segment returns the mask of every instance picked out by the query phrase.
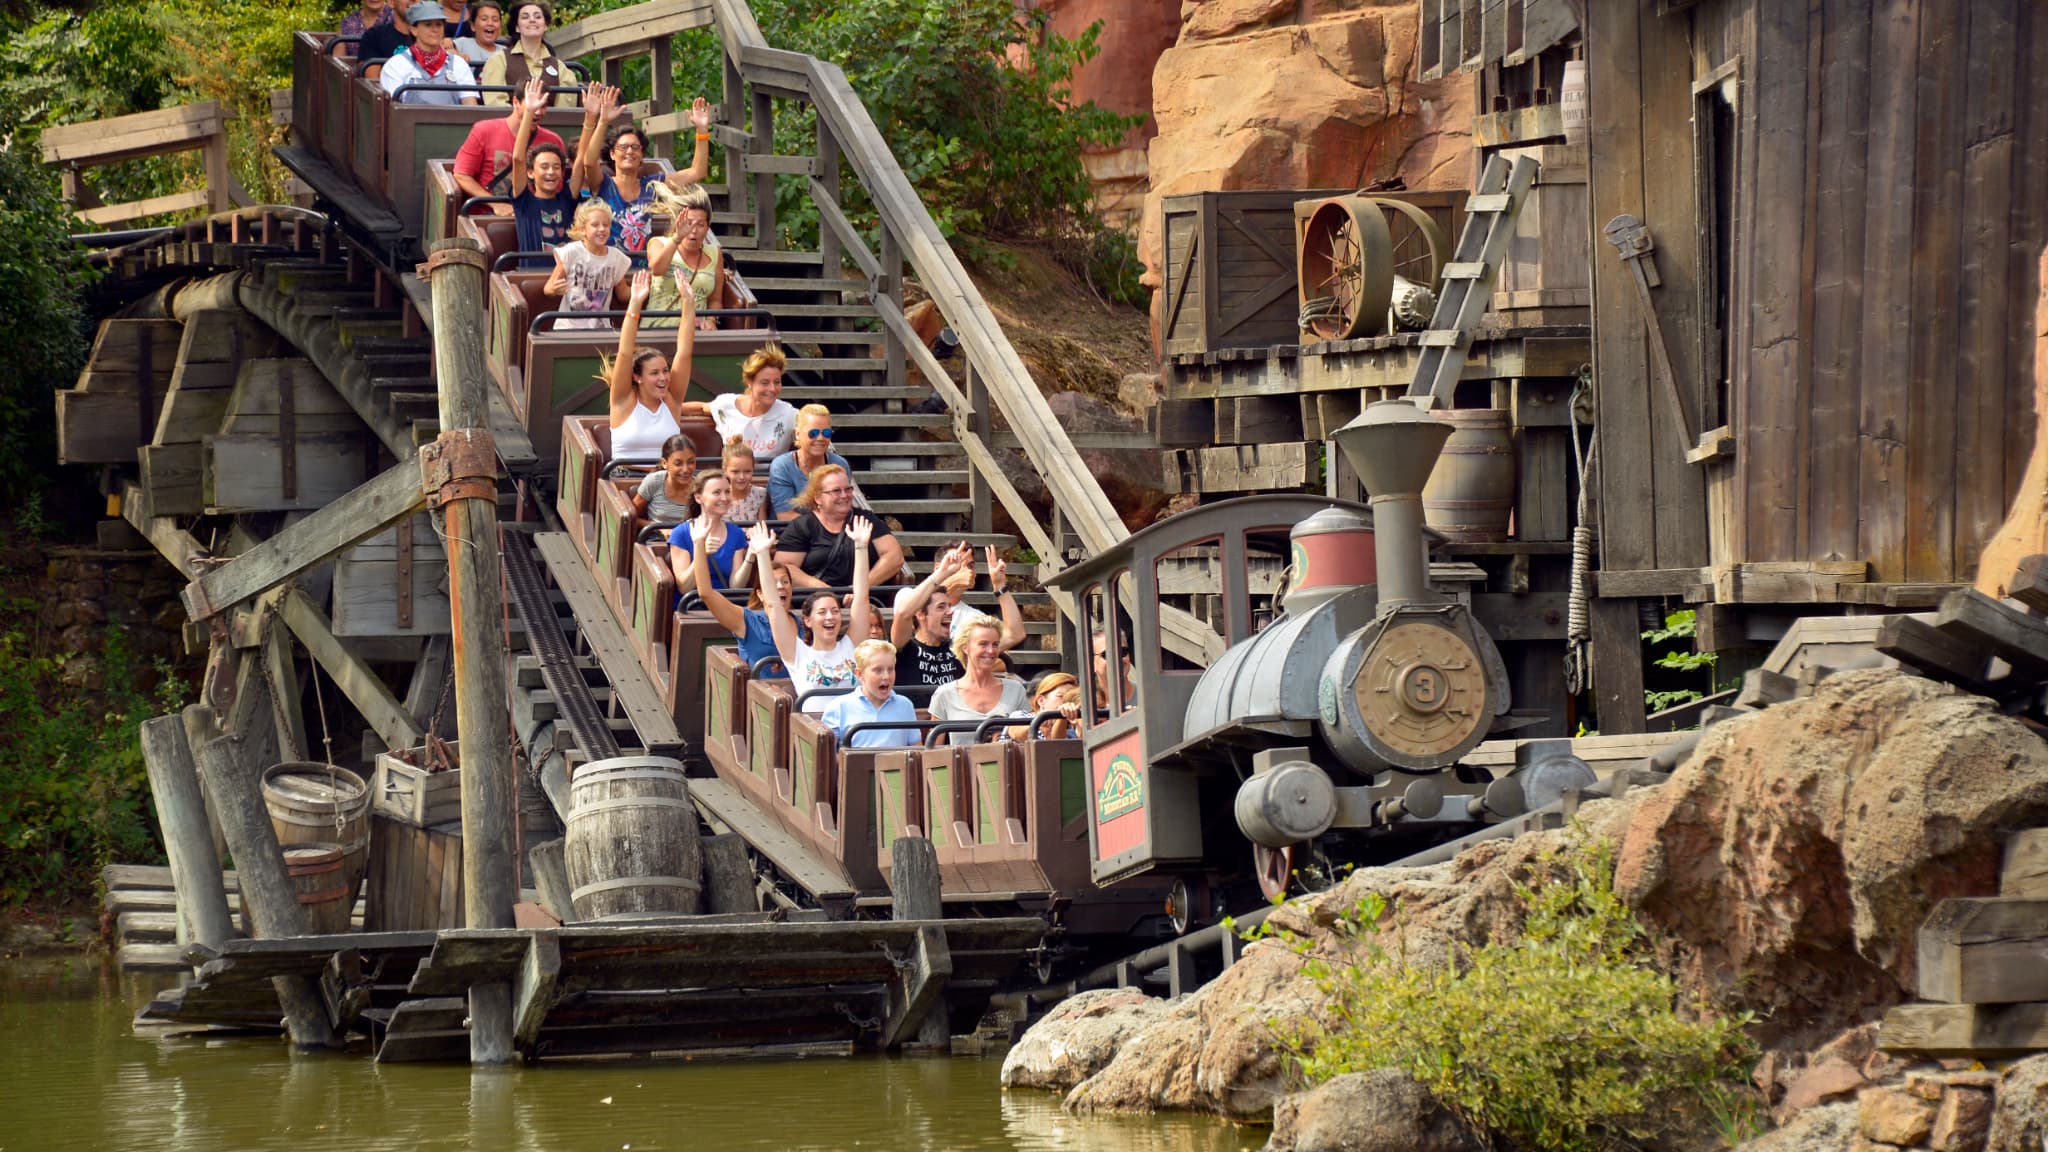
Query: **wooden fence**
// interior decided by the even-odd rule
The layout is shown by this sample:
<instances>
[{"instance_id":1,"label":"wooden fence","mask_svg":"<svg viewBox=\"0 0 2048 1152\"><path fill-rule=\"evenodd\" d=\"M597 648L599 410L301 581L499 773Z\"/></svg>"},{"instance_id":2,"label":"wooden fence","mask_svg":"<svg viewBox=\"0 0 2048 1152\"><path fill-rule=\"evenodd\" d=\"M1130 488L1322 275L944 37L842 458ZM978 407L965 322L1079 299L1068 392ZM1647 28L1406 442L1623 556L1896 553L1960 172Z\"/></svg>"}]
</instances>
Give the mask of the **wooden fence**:
<instances>
[{"instance_id":1,"label":"wooden fence","mask_svg":"<svg viewBox=\"0 0 2048 1152\"><path fill-rule=\"evenodd\" d=\"M203 209L210 213L251 205L253 200L235 181L228 168L225 126L227 118L219 103L210 101L156 111L46 129L41 136L44 164L60 166L64 197L80 218L101 228L146 217ZM81 178L82 170L126 161L192 151L203 152L206 187L118 204L103 204Z\"/></svg>"}]
</instances>

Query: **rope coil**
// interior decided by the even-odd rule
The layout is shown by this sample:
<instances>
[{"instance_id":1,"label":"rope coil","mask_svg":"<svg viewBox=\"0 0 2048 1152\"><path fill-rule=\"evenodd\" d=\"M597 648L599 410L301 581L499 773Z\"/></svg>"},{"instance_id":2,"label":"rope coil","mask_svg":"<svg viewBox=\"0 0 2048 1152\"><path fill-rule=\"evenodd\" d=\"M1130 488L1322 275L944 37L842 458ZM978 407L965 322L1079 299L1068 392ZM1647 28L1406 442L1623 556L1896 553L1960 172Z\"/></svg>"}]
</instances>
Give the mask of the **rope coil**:
<instances>
[{"instance_id":1,"label":"rope coil","mask_svg":"<svg viewBox=\"0 0 2048 1152\"><path fill-rule=\"evenodd\" d=\"M1597 425L1590 426L1583 449L1579 437L1577 417L1573 415L1569 428L1579 489L1573 533L1567 619L1565 674L1567 691L1573 694L1591 690L1594 684L1594 674L1589 655L1593 541L1595 529L1589 522L1591 513L1590 480L1597 456ZM1591 394L1592 384L1590 365L1581 369L1573 392L1571 410L1576 413L1580 399Z\"/></svg>"}]
</instances>

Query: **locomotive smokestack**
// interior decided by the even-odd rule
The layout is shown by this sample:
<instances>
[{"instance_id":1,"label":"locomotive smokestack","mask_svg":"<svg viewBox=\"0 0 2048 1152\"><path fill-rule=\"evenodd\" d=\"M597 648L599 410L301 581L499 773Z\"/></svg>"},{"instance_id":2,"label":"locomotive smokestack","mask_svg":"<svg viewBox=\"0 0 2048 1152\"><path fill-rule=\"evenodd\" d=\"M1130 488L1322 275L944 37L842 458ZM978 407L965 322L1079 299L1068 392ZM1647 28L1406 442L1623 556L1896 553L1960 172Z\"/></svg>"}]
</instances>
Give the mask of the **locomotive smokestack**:
<instances>
[{"instance_id":1,"label":"locomotive smokestack","mask_svg":"<svg viewBox=\"0 0 2048 1152\"><path fill-rule=\"evenodd\" d=\"M1373 511L1380 615L1400 604L1432 598L1427 585L1427 552L1420 494L1453 429L1450 425L1432 417L1403 398L1374 402L1357 418L1335 432L1333 438L1365 485Z\"/></svg>"}]
</instances>

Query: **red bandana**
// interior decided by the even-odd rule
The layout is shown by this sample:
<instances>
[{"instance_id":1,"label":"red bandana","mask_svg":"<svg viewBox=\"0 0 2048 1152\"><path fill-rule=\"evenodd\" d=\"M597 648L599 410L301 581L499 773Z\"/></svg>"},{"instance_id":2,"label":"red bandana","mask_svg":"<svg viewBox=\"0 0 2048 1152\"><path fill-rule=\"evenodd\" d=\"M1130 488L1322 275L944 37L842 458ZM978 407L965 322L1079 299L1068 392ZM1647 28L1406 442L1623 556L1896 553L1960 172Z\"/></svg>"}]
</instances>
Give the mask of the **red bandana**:
<instances>
[{"instance_id":1,"label":"red bandana","mask_svg":"<svg viewBox=\"0 0 2048 1152\"><path fill-rule=\"evenodd\" d=\"M431 53L424 52L415 45L412 51L413 60L428 77L435 77L445 65L449 51L444 47Z\"/></svg>"}]
</instances>

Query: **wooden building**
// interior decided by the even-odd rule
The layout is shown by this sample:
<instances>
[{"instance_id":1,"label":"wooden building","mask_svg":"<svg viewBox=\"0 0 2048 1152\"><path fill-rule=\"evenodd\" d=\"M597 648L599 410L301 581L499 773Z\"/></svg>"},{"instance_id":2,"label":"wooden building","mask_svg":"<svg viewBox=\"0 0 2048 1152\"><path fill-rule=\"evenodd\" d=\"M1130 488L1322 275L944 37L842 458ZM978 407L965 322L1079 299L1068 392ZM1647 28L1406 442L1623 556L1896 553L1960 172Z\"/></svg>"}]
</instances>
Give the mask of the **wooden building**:
<instances>
[{"instance_id":1,"label":"wooden building","mask_svg":"<svg viewBox=\"0 0 2048 1152\"><path fill-rule=\"evenodd\" d=\"M2031 451L2036 264L2048 230L2048 7L2022 0L1888 0L1786 4L1771 0L1620 0L1586 6L1597 420L1600 431L1601 597L1681 597L1702 606L1710 645L1727 648L1769 640L1796 613L1930 607L1947 588L1971 583L1980 551L2000 525ZM1643 221L1654 241L1655 287L1639 292L1634 269L1600 233L1623 213ZM1659 379L1657 341L1668 350L1676 393Z\"/></svg>"}]
</instances>

